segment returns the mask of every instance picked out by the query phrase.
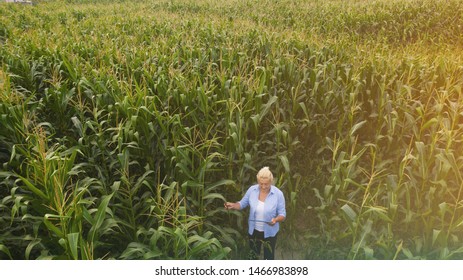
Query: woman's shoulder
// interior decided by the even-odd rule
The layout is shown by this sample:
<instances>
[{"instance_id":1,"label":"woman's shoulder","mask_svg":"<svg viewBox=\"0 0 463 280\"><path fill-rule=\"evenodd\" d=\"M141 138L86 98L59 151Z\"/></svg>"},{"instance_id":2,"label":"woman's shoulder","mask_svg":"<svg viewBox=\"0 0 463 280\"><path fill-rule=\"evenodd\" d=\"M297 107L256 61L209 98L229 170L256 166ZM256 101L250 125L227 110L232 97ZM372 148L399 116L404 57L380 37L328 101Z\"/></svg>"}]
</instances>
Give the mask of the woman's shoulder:
<instances>
[{"instance_id":1,"label":"woman's shoulder","mask_svg":"<svg viewBox=\"0 0 463 280\"><path fill-rule=\"evenodd\" d=\"M283 192L277 187L273 185L271 187L271 191L273 191L275 193L279 194L283 194Z\"/></svg>"}]
</instances>

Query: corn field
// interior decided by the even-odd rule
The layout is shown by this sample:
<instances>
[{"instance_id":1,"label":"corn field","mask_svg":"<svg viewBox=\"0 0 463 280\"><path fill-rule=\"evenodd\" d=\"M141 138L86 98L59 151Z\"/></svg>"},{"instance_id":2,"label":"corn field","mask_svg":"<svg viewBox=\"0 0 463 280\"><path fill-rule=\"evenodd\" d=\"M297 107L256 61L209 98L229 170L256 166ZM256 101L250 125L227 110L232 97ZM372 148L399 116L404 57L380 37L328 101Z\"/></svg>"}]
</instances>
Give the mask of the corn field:
<instances>
[{"instance_id":1,"label":"corn field","mask_svg":"<svg viewBox=\"0 0 463 280\"><path fill-rule=\"evenodd\" d=\"M223 201L238 201L255 179L256 171L268 165L275 175L276 185L284 192L288 215L279 234L276 258L329 259L462 259L463 251L463 1L459 0L151 0L67 0L48 0L29 5L0 4L0 259L244 259L247 254L247 213L223 209Z\"/></svg>"}]
</instances>

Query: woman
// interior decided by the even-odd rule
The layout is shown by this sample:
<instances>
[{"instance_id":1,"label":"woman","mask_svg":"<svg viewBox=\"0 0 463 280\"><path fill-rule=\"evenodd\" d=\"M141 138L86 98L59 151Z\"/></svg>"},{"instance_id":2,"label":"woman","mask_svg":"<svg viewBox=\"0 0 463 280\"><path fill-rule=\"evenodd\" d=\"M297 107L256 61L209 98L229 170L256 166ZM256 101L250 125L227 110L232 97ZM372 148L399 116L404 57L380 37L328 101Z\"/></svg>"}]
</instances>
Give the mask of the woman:
<instances>
[{"instance_id":1,"label":"woman","mask_svg":"<svg viewBox=\"0 0 463 280\"><path fill-rule=\"evenodd\" d=\"M249 228L248 230L251 249L255 257L259 256L262 245L264 243L264 259L273 260L274 256L277 234L279 230L279 223L285 220L286 215L285 204L285 200L283 194L278 188L273 185L273 175L268 167L263 167L257 174L257 178L258 184L250 187L244 196L240 201L235 203L227 202L224 205L226 209L231 209L240 210L250 206L250 213L248 221Z\"/></svg>"}]
</instances>

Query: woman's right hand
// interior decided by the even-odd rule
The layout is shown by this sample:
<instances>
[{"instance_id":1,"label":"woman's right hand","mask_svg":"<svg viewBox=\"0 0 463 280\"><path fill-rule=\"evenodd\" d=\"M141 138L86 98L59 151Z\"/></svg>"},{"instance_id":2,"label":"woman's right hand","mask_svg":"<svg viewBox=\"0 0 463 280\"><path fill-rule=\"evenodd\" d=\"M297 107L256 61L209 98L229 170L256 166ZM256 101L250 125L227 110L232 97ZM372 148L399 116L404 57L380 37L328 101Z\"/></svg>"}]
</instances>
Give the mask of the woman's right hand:
<instances>
[{"instance_id":1,"label":"woman's right hand","mask_svg":"<svg viewBox=\"0 0 463 280\"><path fill-rule=\"evenodd\" d=\"M225 209L229 210L230 209L239 210L239 203L225 202L224 205Z\"/></svg>"}]
</instances>

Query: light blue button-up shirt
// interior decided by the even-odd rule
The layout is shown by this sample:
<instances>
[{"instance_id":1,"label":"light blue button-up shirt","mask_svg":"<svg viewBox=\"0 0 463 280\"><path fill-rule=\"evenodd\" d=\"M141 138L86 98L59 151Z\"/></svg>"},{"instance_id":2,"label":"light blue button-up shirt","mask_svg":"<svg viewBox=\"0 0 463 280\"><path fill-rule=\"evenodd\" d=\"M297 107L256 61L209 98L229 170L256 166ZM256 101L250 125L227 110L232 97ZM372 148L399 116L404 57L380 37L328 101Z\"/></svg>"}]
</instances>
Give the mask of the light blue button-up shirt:
<instances>
[{"instance_id":1,"label":"light blue button-up shirt","mask_svg":"<svg viewBox=\"0 0 463 280\"><path fill-rule=\"evenodd\" d=\"M280 215L286 217L285 203L285 199L283 194L281 190L276 187L272 185L270 191L265 200L264 213L264 222L270 222L272 218L275 218ZM251 236L254 231L256 222L256 210L258 202L259 194L259 185L252 185L247 191L243 198L239 202L241 210L249 206L250 206L250 211L248 223L249 227L248 231ZM279 229L279 222L272 226L265 223L264 226L264 238L273 237L278 233Z\"/></svg>"}]
</instances>

